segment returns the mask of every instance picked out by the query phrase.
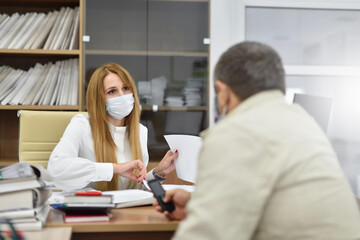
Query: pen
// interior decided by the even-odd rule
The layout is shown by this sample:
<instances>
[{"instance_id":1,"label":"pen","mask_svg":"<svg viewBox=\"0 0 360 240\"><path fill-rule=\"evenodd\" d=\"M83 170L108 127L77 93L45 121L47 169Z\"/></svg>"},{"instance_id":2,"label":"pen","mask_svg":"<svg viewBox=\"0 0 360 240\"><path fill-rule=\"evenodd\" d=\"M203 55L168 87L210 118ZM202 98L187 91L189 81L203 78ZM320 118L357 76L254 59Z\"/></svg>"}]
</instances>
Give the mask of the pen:
<instances>
[{"instance_id":1,"label":"pen","mask_svg":"<svg viewBox=\"0 0 360 240\"><path fill-rule=\"evenodd\" d=\"M75 192L75 195L78 196L101 196L102 194L102 192L96 191L92 191L88 192Z\"/></svg>"}]
</instances>

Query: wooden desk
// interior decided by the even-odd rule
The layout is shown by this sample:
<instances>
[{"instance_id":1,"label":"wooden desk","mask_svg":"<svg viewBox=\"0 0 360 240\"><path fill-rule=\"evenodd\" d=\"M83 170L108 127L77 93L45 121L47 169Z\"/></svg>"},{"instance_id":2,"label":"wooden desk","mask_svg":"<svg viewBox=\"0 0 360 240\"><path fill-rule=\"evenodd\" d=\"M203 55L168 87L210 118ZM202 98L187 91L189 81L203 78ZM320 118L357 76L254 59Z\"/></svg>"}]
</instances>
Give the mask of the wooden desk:
<instances>
[{"instance_id":1,"label":"wooden desk","mask_svg":"<svg viewBox=\"0 0 360 240\"><path fill-rule=\"evenodd\" d=\"M144 207L139 207L119 209L112 209L112 216L110 222L86 223L64 223L61 212L57 210L50 212L47 222L45 227L72 227L72 239L99 239L104 240L121 238L134 240L138 239L145 240L143 239L149 240L154 239L158 240L165 239L170 239L173 235L178 225L179 221L169 221L160 213L156 212L153 206L142 206Z\"/></svg>"}]
</instances>

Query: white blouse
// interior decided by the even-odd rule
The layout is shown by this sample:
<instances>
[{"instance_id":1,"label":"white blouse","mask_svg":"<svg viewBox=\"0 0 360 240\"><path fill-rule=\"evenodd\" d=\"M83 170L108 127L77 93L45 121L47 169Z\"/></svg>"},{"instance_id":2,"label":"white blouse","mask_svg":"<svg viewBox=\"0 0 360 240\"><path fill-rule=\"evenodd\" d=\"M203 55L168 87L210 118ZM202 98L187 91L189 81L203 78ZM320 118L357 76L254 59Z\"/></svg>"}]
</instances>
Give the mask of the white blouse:
<instances>
[{"instance_id":1,"label":"white blouse","mask_svg":"<svg viewBox=\"0 0 360 240\"><path fill-rule=\"evenodd\" d=\"M51 154L48 165L48 169L50 173L54 178L54 184L57 188L68 191L79 189L86 187L95 187L95 182L100 181L111 181L113 174L113 167L112 163L97 163L96 160L93 145L92 135L88 116L77 114L72 119L59 142ZM126 127L117 127L109 124L110 130L117 148L116 156L119 163L127 162L132 160L129 142L126 136ZM143 161L146 167L149 160L147 146L147 128L140 124L140 142L142 153ZM119 189L125 189L129 179L124 177L119 177ZM152 171L150 171L147 176L152 178Z\"/></svg>"}]
</instances>

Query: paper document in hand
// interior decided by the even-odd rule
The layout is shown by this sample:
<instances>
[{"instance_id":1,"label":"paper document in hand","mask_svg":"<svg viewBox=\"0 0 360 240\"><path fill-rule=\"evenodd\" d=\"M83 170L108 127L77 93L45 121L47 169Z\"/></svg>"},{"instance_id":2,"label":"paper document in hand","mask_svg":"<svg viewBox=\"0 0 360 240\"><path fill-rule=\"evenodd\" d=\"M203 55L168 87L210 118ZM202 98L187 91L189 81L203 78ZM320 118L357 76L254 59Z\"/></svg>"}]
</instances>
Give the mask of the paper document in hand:
<instances>
[{"instance_id":1,"label":"paper document in hand","mask_svg":"<svg viewBox=\"0 0 360 240\"><path fill-rule=\"evenodd\" d=\"M165 138L172 152L178 151L178 158L174 160L177 176L181 179L190 182L195 183L196 179L197 169L198 156L202 145L202 140L200 137L188 135L164 135Z\"/></svg>"}]
</instances>

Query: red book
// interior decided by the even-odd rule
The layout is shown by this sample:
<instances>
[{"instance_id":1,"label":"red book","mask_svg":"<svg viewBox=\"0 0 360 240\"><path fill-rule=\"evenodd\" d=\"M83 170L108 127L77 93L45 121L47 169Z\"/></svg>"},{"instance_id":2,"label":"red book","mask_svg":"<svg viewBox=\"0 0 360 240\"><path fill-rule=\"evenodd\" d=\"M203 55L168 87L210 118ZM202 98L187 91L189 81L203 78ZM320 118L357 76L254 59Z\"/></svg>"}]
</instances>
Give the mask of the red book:
<instances>
[{"instance_id":1,"label":"red book","mask_svg":"<svg viewBox=\"0 0 360 240\"><path fill-rule=\"evenodd\" d=\"M85 222L108 222L110 219L110 217L108 213L106 212L86 212L88 213L82 212L63 212L63 218L65 223L78 223Z\"/></svg>"}]
</instances>

